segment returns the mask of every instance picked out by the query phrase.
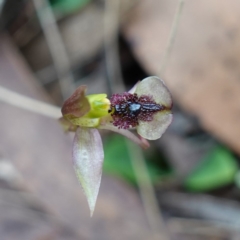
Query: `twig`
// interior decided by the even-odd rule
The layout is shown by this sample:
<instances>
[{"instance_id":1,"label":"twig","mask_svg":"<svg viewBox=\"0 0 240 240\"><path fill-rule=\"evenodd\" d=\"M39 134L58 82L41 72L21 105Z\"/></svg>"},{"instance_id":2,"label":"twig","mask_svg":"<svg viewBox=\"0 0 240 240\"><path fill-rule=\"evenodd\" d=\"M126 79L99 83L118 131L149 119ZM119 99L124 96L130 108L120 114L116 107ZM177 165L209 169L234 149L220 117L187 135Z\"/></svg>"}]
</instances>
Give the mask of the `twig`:
<instances>
[{"instance_id":1,"label":"twig","mask_svg":"<svg viewBox=\"0 0 240 240\"><path fill-rule=\"evenodd\" d=\"M120 1L118 0L105 0L104 24L104 50L105 58L106 78L107 84L109 89L108 90L111 95L113 92L113 86L115 91L119 92L123 92L125 89L122 78L120 63L118 51L118 39L119 21Z\"/></svg>"},{"instance_id":2,"label":"twig","mask_svg":"<svg viewBox=\"0 0 240 240\"><path fill-rule=\"evenodd\" d=\"M216 221L206 219L186 218L172 217L174 218L169 219L167 223L168 227L169 228L171 232L179 234L191 234L205 236L210 236L218 238L218 237L223 238L223 237L228 238L232 235L237 234L239 234L240 232L239 228L235 228L230 224L226 222L227 223L220 223Z\"/></svg>"},{"instance_id":3,"label":"twig","mask_svg":"<svg viewBox=\"0 0 240 240\"><path fill-rule=\"evenodd\" d=\"M171 29L170 35L168 41L167 46L164 52L162 62L160 68L160 75L162 75L163 74L169 57L175 40L178 27L179 23L179 21L183 8L184 4L184 0L179 0L176 12L174 16L174 18Z\"/></svg>"},{"instance_id":4,"label":"twig","mask_svg":"<svg viewBox=\"0 0 240 240\"><path fill-rule=\"evenodd\" d=\"M43 102L24 96L13 91L7 89L1 86L0 87L0 101L2 101L9 104L26 110L43 115L49 117L57 119L57 118L61 117L61 112L60 108Z\"/></svg>"},{"instance_id":5,"label":"twig","mask_svg":"<svg viewBox=\"0 0 240 240\"><path fill-rule=\"evenodd\" d=\"M0 0L0 16L2 14L2 10L4 6L5 2L5 0Z\"/></svg>"},{"instance_id":6,"label":"twig","mask_svg":"<svg viewBox=\"0 0 240 240\"><path fill-rule=\"evenodd\" d=\"M0 206L10 208L16 210L14 216L20 219L22 217L27 220L33 222L43 220L57 224L61 228L69 230L79 237L79 239L86 239L76 231L76 229L72 227L71 223L64 219L59 218L55 212L51 209L47 208L41 201L41 200L36 197L32 194L27 191L16 190L6 189L0 188Z\"/></svg>"},{"instance_id":7,"label":"twig","mask_svg":"<svg viewBox=\"0 0 240 240\"><path fill-rule=\"evenodd\" d=\"M55 67L63 98L65 99L71 95L74 90L74 77L70 71L71 67L70 59L69 58L62 39L61 34L56 23L55 17L49 4L47 0L33 0L41 26L47 42L53 61Z\"/></svg>"},{"instance_id":8,"label":"twig","mask_svg":"<svg viewBox=\"0 0 240 240\"><path fill-rule=\"evenodd\" d=\"M240 229L240 221L239 217L240 213L240 204L237 202L232 200L220 199L216 197L208 195L202 194L196 194L184 193L172 191L162 192L159 200L161 205L167 209L171 209L186 216L193 216L199 218L203 218L208 219L213 221L217 221L220 223L226 223L231 224L233 228Z\"/></svg>"},{"instance_id":9,"label":"twig","mask_svg":"<svg viewBox=\"0 0 240 240\"><path fill-rule=\"evenodd\" d=\"M145 160L143 156L142 150L137 146L132 144L130 141L126 141L126 142L135 174L143 203L144 208L146 213L149 224L152 230L155 234L157 236L162 240L167 240L169 239L167 230L166 229L165 224L163 220L161 211L158 205L158 204L152 183L149 175L148 172Z\"/></svg>"}]
</instances>

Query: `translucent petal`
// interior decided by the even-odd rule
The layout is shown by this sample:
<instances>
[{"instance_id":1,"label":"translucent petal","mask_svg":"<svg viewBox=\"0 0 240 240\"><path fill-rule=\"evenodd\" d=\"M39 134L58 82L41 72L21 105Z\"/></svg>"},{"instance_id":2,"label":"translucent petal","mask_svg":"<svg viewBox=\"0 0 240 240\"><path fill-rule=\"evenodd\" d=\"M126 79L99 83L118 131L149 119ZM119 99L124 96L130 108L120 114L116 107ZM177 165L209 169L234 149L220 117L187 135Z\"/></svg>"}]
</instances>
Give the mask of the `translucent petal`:
<instances>
[{"instance_id":1,"label":"translucent petal","mask_svg":"<svg viewBox=\"0 0 240 240\"><path fill-rule=\"evenodd\" d=\"M133 94L134 94L136 90L137 85L141 82L139 81L127 92Z\"/></svg>"},{"instance_id":2,"label":"translucent petal","mask_svg":"<svg viewBox=\"0 0 240 240\"><path fill-rule=\"evenodd\" d=\"M104 156L102 142L99 132L95 129L87 128L81 128L79 127L76 132L73 145L73 161L76 174L80 182L86 196L89 205L91 216L92 216L95 206L97 197L99 190L101 180L102 172L102 167Z\"/></svg>"},{"instance_id":3,"label":"translucent petal","mask_svg":"<svg viewBox=\"0 0 240 240\"><path fill-rule=\"evenodd\" d=\"M159 139L166 130L171 123L172 121L172 115L171 111L162 111L153 115L153 120L150 122L143 121L139 121L139 126L138 124L137 130L138 134L142 137L149 140L154 140Z\"/></svg>"},{"instance_id":4,"label":"translucent petal","mask_svg":"<svg viewBox=\"0 0 240 240\"><path fill-rule=\"evenodd\" d=\"M157 103L165 106L171 108L172 104L172 100L171 95L169 91L162 80L159 78L155 76L151 76L142 80L142 81L137 84L135 94L136 92L138 96L145 95L150 95L154 98L152 99Z\"/></svg>"}]
</instances>

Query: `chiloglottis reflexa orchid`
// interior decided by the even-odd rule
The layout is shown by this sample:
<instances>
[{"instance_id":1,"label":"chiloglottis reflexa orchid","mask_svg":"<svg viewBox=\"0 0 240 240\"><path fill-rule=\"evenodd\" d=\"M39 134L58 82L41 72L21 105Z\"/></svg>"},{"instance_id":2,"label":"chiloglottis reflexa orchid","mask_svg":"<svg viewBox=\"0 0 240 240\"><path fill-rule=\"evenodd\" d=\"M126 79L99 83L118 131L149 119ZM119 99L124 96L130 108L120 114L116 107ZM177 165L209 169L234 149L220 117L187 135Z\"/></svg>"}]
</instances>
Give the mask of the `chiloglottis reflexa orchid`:
<instances>
[{"instance_id":1,"label":"chiloglottis reflexa orchid","mask_svg":"<svg viewBox=\"0 0 240 240\"><path fill-rule=\"evenodd\" d=\"M101 137L97 129L103 129L110 130L123 135L127 137L143 148L149 147L148 140L155 140L161 137L172 121L172 99L169 91L162 80L158 77L152 76L139 81L129 92L118 94L114 94L108 99L106 94L98 94L86 95L87 86L79 86L74 93L64 103L62 109L63 116L60 121L65 130L76 132L73 144L73 162L75 171L85 194L89 205L91 215L93 214L100 185L102 173L102 167L104 156ZM138 136L131 131L132 129L136 129Z\"/></svg>"}]
</instances>

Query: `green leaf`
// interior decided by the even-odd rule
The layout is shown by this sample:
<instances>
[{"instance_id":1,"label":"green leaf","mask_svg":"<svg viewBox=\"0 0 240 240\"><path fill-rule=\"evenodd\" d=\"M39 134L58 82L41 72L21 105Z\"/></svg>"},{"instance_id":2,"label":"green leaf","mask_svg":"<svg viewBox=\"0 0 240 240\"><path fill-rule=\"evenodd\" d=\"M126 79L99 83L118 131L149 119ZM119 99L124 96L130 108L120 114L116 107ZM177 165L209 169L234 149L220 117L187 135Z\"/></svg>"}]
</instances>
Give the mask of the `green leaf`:
<instances>
[{"instance_id":1,"label":"green leaf","mask_svg":"<svg viewBox=\"0 0 240 240\"><path fill-rule=\"evenodd\" d=\"M234 157L229 150L221 146L217 146L202 159L201 163L197 167L184 181L184 185L188 190L193 191L207 191L215 189L220 187L225 186L233 182L236 173L238 169L238 166Z\"/></svg>"},{"instance_id":2,"label":"green leaf","mask_svg":"<svg viewBox=\"0 0 240 240\"><path fill-rule=\"evenodd\" d=\"M52 6L54 11L57 16L61 16L69 14L78 10L82 8L92 0L50 0L50 2Z\"/></svg>"}]
</instances>

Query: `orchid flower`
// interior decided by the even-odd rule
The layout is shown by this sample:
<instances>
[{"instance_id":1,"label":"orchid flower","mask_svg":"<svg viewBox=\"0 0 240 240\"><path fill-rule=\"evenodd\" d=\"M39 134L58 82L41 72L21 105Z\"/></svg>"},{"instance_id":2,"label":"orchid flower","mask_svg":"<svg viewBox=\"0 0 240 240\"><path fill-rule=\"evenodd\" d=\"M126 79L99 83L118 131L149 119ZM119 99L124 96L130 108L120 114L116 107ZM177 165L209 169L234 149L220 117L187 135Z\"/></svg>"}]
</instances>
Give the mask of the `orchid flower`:
<instances>
[{"instance_id":1,"label":"orchid flower","mask_svg":"<svg viewBox=\"0 0 240 240\"><path fill-rule=\"evenodd\" d=\"M101 137L97 129L105 129L113 131L123 135L127 137L143 148L149 147L148 140L155 140L160 138L172 121L172 99L169 91L162 80L154 76L146 78L139 82L128 92L120 94L113 94L109 100L106 94L99 94L85 95L87 87L83 86L78 87L71 97L64 102L62 109L63 116L60 121L66 131L71 131L76 132L73 144L73 163L76 174L79 180L87 199L91 216L94 210L102 176L102 167L104 156ZM136 129L138 136L131 131L132 129Z\"/></svg>"}]
</instances>

